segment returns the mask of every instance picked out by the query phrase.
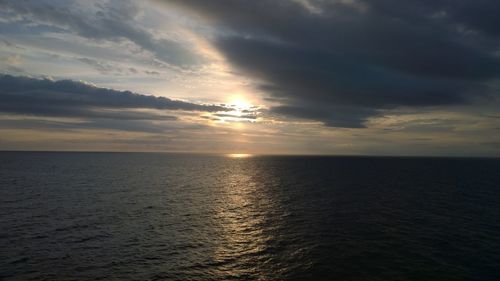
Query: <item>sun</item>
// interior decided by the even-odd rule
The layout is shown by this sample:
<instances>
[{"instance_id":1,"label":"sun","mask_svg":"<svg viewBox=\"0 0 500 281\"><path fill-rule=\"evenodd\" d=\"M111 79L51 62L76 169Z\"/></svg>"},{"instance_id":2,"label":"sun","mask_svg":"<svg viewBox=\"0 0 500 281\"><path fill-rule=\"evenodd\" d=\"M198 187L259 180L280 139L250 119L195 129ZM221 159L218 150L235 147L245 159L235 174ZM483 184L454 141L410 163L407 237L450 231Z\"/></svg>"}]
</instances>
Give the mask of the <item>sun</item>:
<instances>
[{"instance_id":1,"label":"sun","mask_svg":"<svg viewBox=\"0 0 500 281\"><path fill-rule=\"evenodd\" d=\"M227 98L225 103L223 103L228 110L211 113L214 123L230 127L236 129L242 129L249 123L255 123L259 121L260 107L251 102L252 99L250 99L240 94L235 94Z\"/></svg>"},{"instance_id":2,"label":"sun","mask_svg":"<svg viewBox=\"0 0 500 281\"><path fill-rule=\"evenodd\" d=\"M234 110L230 112L230 113L236 116L240 116L244 115L246 111L249 111L252 107L252 105L248 100L241 96L234 96L228 101L229 106Z\"/></svg>"}]
</instances>

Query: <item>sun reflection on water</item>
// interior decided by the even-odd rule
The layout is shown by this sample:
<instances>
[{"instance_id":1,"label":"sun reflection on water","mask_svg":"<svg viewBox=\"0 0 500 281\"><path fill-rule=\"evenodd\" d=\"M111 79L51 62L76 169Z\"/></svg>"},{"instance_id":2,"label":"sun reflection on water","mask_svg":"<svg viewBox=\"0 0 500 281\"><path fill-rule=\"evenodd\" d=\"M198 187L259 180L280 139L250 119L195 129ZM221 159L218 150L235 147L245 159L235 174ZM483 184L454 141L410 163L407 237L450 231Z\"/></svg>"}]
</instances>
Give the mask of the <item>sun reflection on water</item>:
<instances>
[{"instance_id":1,"label":"sun reflection on water","mask_svg":"<svg viewBox=\"0 0 500 281\"><path fill-rule=\"evenodd\" d=\"M242 153L234 153L232 154L226 154L227 157L232 158L246 158L254 156L252 154Z\"/></svg>"},{"instance_id":2,"label":"sun reflection on water","mask_svg":"<svg viewBox=\"0 0 500 281\"><path fill-rule=\"evenodd\" d=\"M280 212L280 207L270 194L266 193L256 171L258 170L251 162L232 162L227 170L223 172L225 185L220 186L220 192L214 221L216 222L220 240L214 250L212 258L214 264L219 264L218 269L213 272L220 280L256 277L260 280L270 280L276 269L271 261L276 258L270 247L277 240L274 230L280 226L269 222ZM239 158L250 157L252 154L231 154L227 157Z\"/></svg>"}]
</instances>

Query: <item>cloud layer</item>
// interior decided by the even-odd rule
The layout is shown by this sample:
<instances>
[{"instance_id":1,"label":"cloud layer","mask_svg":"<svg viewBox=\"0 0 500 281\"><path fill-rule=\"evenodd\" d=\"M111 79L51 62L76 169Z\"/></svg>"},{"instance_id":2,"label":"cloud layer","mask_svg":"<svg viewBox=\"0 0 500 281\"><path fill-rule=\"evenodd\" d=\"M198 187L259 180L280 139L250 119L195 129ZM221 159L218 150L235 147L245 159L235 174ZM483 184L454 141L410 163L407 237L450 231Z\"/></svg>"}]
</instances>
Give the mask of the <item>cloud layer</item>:
<instances>
[{"instance_id":1,"label":"cloud layer","mask_svg":"<svg viewBox=\"0 0 500 281\"><path fill-rule=\"evenodd\" d=\"M197 104L165 98L138 94L127 91L120 91L97 87L86 83L69 80L63 80L55 81L47 79L38 79L20 76L0 75L0 112L15 114L31 115L55 117L75 117L98 118L125 120L175 120L176 118L172 116L136 111L145 109L154 110L173 110L209 112L229 111L230 109L222 106Z\"/></svg>"},{"instance_id":2,"label":"cloud layer","mask_svg":"<svg viewBox=\"0 0 500 281\"><path fill-rule=\"evenodd\" d=\"M232 1L172 0L166 2L196 13L219 31L212 42L237 69L259 81L260 88L269 94L271 99L283 103L270 111L289 116L319 120L330 126L343 127L363 127L367 119L386 110L403 106L408 107L442 106L468 104L497 95L497 91L488 84L500 77L499 36L499 21L500 5L499 1L446 1L385 0L373 1L352 0L344 1L303 0L299 1L271 0L254 1L236 0Z\"/></svg>"},{"instance_id":3,"label":"cloud layer","mask_svg":"<svg viewBox=\"0 0 500 281\"><path fill-rule=\"evenodd\" d=\"M109 1L102 3L98 2L87 6L78 4L73 1L49 1L45 0L33 1L1 0L0 7L7 17L11 16L10 21L36 26L54 31L59 31L63 30L88 39L100 41L126 41L134 44L141 49L150 52L160 62L179 67L190 67L200 65L205 59L187 44L168 38L159 38L150 31L140 26L136 23L142 11L137 4L130 1Z\"/></svg>"}]
</instances>

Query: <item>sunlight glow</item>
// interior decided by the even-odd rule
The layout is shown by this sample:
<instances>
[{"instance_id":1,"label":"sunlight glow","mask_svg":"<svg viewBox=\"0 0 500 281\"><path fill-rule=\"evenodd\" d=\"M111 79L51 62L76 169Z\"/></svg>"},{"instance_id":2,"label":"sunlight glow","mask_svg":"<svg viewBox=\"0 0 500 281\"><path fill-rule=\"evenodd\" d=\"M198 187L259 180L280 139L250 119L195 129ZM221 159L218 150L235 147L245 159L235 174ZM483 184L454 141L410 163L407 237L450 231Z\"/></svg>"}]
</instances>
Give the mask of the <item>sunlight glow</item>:
<instances>
[{"instance_id":1,"label":"sunlight glow","mask_svg":"<svg viewBox=\"0 0 500 281\"><path fill-rule=\"evenodd\" d=\"M229 102L231 106L232 106L237 109L247 109L251 108L252 105L245 99L241 97L235 97Z\"/></svg>"},{"instance_id":2,"label":"sunlight glow","mask_svg":"<svg viewBox=\"0 0 500 281\"><path fill-rule=\"evenodd\" d=\"M211 114L217 118L217 123L224 123L230 126L235 129L241 129L244 127L244 123L249 122L253 123L257 122L259 111L259 107L253 104L246 98L242 95L237 94L230 97L225 104L232 110L224 112L219 112Z\"/></svg>"},{"instance_id":3,"label":"sunlight glow","mask_svg":"<svg viewBox=\"0 0 500 281\"><path fill-rule=\"evenodd\" d=\"M235 109L230 113L233 114L238 117L241 116L245 115L245 111L250 111L252 107L252 104L245 99L244 97L238 96L234 96L229 102L229 106L230 106Z\"/></svg>"}]
</instances>

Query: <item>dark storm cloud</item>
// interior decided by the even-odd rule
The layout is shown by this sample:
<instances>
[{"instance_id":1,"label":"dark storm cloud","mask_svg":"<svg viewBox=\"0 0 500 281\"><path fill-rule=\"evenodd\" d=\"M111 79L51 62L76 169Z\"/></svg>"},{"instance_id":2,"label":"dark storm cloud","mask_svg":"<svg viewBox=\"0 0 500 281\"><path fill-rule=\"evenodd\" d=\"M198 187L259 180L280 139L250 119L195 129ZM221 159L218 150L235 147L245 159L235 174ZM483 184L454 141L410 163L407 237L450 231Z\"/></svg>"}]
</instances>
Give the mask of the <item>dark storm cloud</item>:
<instances>
[{"instance_id":1,"label":"dark storm cloud","mask_svg":"<svg viewBox=\"0 0 500 281\"><path fill-rule=\"evenodd\" d=\"M168 2L196 12L220 31L214 40L214 44L237 68L261 82L261 88L270 94L270 98L281 101L284 105L271 108L271 112L297 117L323 121L326 125L344 127L362 127L367 118L379 114L383 110L401 106L416 107L441 105L468 104L486 96L497 93L487 86L487 82L500 77L500 60L497 54L500 43L500 1L455 1L444 0L422 1L411 0L343 1L296 1L274 0L249 1L239 0L228 1L218 0L172 0Z\"/></svg>"},{"instance_id":2,"label":"dark storm cloud","mask_svg":"<svg viewBox=\"0 0 500 281\"><path fill-rule=\"evenodd\" d=\"M0 75L0 112L18 114L44 116L102 118L120 120L175 120L175 117L136 111L141 109L198 111L208 112L229 111L230 109L221 106L197 104L165 98L138 94L127 91L120 91L96 87L86 83L69 80L62 80L56 81L45 79L38 79L27 77L18 77L7 75Z\"/></svg>"},{"instance_id":3,"label":"dark storm cloud","mask_svg":"<svg viewBox=\"0 0 500 281\"><path fill-rule=\"evenodd\" d=\"M305 105L303 104L300 106L289 105L285 106L276 106L270 109L270 113L292 116L299 118L317 120L323 121L325 125L333 127L356 128L364 128L363 121L368 117L377 114L374 110L367 108L343 106L327 105L329 106L319 105Z\"/></svg>"},{"instance_id":4,"label":"dark storm cloud","mask_svg":"<svg viewBox=\"0 0 500 281\"><path fill-rule=\"evenodd\" d=\"M111 1L104 3L95 4L96 12L81 11L78 5L71 1L28 0L24 1L12 0L0 0L0 7L6 15L10 15L10 20L19 21L22 17L22 22L31 27L38 25L46 25L55 27L58 32L68 31L89 39L114 41L127 40L152 53L160 61L179 66L192 66L202 64L205 59L185 45L173 40L156 38L151 32L138 26L135 21L141 10L133 3L129 1Z\"/></svg>"}]
</instances>

